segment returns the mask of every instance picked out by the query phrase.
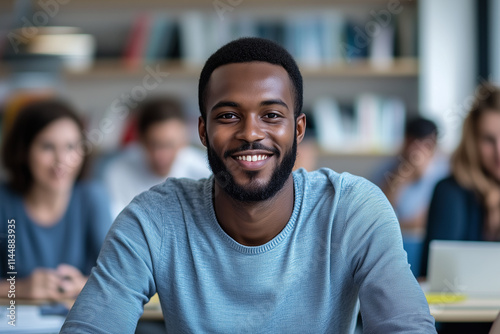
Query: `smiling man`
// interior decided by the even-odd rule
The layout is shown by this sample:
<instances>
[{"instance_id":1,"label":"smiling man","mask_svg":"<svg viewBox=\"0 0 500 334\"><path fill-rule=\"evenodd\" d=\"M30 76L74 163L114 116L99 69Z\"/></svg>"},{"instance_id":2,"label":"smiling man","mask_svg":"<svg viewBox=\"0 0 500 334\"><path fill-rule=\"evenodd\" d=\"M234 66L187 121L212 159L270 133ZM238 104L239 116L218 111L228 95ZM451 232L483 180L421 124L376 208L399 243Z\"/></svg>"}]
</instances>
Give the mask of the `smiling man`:
<instances>
[{"instance_id":1,"label":"smiling man","mask_svg":"<svg viewBox=\"0 0 500 334\"><path fill-rule=\"evenodd\" d=\"M390 205L379 189L364 179L347 174L339 174L327 169L309 173L302 169L292 173L297 147L304 135L306 121L302 111L302 79L294 59L277 44L263 39L245 38L228 43L209 58L202 71L199 83L199 136L207 151L213 176L205 180L170 179L135 198L117 219L106 239L96 267L70 313L63 328L62 333L132 333L147 301L155 292L159 295L165 321L166 332L179 333L353 333L359 309L367 333L435 333L434 324L424 297L408 266L396 217Z\"/></svg>"}]
</instances>

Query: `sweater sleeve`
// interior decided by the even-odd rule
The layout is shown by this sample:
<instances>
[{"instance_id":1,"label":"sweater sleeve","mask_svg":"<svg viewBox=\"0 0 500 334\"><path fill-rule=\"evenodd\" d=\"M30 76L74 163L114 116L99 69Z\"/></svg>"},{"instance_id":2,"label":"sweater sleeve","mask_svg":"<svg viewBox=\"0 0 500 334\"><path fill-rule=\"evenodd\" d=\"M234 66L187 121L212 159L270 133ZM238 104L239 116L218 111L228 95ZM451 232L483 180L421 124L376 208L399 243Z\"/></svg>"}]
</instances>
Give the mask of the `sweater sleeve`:
<instances>
[{"instance_id":1,"label":"sweater sleeve","mask_svg":"<svg viewBox=\"0 0 500 334\"><path fill-rule=\"evenodd\" d=\"M150 210L146 211L145 206L146 198L137 198L119 215L107 235L97 262L97 266L93 269L86 285L77 299L62 328L61 333L118 333L122 334L134 333L138 320L143 312L143 306L156 291L153 275L153 268L152 253L160 253L161 239L161 233L158 228L159 224L153 223L159 221L161 217Z\"/></svg>"},{"instance_id":2,"label":"sweater sleeve","mask_svg":"<svg viewBox=\"0 0 500 334\"><path fill-rule=\"evenodd\" d=\"M360 309L363 322L364 333L436 333L435 325L423 293L408 265L406 254L403 249L401 233L397 219L391 206L379 188L364 179L342 188L349 203L345 203L346 211L344 234L345 241L343 249L355 283L359 288Z\"/></svg>"}]
</instances>

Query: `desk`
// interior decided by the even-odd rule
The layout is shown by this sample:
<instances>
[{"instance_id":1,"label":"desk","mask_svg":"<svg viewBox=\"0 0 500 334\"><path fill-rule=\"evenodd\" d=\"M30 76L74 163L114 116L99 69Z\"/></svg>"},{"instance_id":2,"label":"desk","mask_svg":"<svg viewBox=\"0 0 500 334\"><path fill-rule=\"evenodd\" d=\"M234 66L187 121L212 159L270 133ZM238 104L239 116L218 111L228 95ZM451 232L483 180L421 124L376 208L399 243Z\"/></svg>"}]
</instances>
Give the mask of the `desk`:
<instances>
[{"instance_id":1,"label":"desk","mask_svg":"<svg viewBox=\"0 0 500 334\"><path fill-rule=\"evenodd\" d=\"M461 295L466 299L458 301L446 303L430 303L429 306L431 315L435 318L436 322L493 322L496 318L500 311L500 295L488 296L467 296ZM422 289L428 297L429 289L428 281L420 281L419 283ZM445 299L452 300L452 298L457 296L452 294L448 296L446 293L442 294L437 295Z\"/></svg>"},{"instance_id":2,"label":"desk","mask_svg":"<svg viewBox=\"0 0 500 334\"><path fill-rule=\"evenodd\" d=\"M154 316L158 315L162 316L161 308L159 302L153 301L148 303L144 305L145 310L145 314L147 313L146 317ZM16 305L39 305L37 306L45 305L51 303L50 301L46 300L41 300L25 299L15 298ZM74 299L68 299L60 302L65 305L70 310L75 301ZM11 299L5 298L0 298L0 305L4 306L5 305L9 305Z\"/></svg>"},{"instance_id":3,"label":"desk","mask_svg":"<svg viewBox=\"0 0 500 334\"><path fill-rule=\"evenodd\" d=\"M142 316L141 315L141 320L163 320L163 316L162 312L161 307L158 301L151 302L151 301L145 305L144 308L144 312Z\"/></svg>"},{"instance_id":4,"label":"desk","mask_svg":"<svg viewBox=\"0 0 500 334\"><path fill-rule=\"evenodd\" d=\"M58 333L64 322L66 316L40 316L40 307L49 303L47 300L36 300L16 299L16 327L8 325L8 319L6 316L8 311L6 307L10 303L10 299L4 298L0 298L0 302L1 308L0 313L1 317L0 328L0 334L21 332L24 333ZM145 305L144 313L140 320L163 320L163 316L159 302L154 301ZM73 305L74 300L67 300L63 302L69 309Z\"/></svg>"},{"instance_id":5,"label":"desk","mask_svg":"<svg viewBox=\"0 0 500 334\"><path fill-rule=\"evenodd\" d=\"M42 301L37 301L17 299L15 301L15 309L10 310L6 307L10 304L10 300L5 298L0 298L0 305L2 305L0 309L0 333L21 333L25 334L30 333L42 334L53 333L58 333L64 322L65 316L58 312L59 316L51 312L51 315L42 315ZM15 319L14 326L10 325L9 321ZM61 306L61 310L65 311L67 307ZM51 311L61 311L56 308ZM8 318L10 314L15 318Z\"/></svg>"},{"instance_id":6,"label":"desk","mask_svg":"<svg viewBox=\"0 0 500 334\"><path fill-rule=\"evenodd\" d=\"M431 314L437 322L493 322L500 312L500 298L472 298L470 297L465 300L460 302L445 304L433 304L429 305ZM159 304L150 303L145 306L143 315L140 319L149 320L163 320L163 315Z\"/></svg>"},{"instance_id":7,"label":"desk","mask_svg":"<svg viewBox=\"0 0 500 334\"><path fill-rule=\"evenodd\" d=\"M493 322L496 318L500 311L500 297L491 298L468 297L464 301L442 304L430 304L430 309L431 315L435 318L436 322Z\"/></svg>"},{"instance_id":8,"label":"desk","mask_svg":"<svg viewBox=\"0 0 500 334\"><path fill-rule=\"evenodd\" d=\"M493 322L499 313L500 311L500 297L498 298L468 298L465 300L460 302L445 304L430 304L430 310L431 314L437 322ZM140 320L163 320L163 315L159 303L149 303L145 305L143 314ZM16 305L26 305L41 304L41 302L25 301L17 300ZM6 305L8 300L2 298L0 301L0 305Z\"/></svg>"},{"instance_id":9,"label":"desk","mask_svg":"<svg viewBox=\"0 0 500 334\"><path fill-rule=\"evenodd\" d=\"M433 304L429 306L431 314L437 322L494 322L500 311L500 297L498 298L468 298L465 300L460 302L445 304ZM163 315L159 304L151 305L146 304L142 318L140 319L149 320L163 320Z\"/></svg>"}]
</instances>

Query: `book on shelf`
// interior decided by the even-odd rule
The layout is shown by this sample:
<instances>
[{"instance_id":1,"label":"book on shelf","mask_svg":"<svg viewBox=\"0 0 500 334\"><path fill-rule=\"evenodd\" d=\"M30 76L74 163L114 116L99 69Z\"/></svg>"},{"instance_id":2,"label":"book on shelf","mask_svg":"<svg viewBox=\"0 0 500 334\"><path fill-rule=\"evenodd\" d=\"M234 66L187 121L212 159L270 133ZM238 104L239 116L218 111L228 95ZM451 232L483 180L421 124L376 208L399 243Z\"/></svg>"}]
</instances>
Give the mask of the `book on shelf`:
<instances>
[{"instance_id":1,"label":"book on shelf","mask_svg":"<svg viewBox=\"0 0 500 334\"><path fill-rule=\"evenodd\" d=\"M335 99L328 97L318 99L313 106L313 115L316 126L318 144L325 151L335 153L394 153L402 142L404 137L405 109L404 103L399 98L384 97L373 94L362 94L356 98L352 106L341 106Z\"/></svg>"},{"instance_id":2,"label":"book on shelf","mask_svg":"<svg viewBox=\"0 0 500 334\"><path fill-rule=\"evenodd\" d=\"M416 57L418 53L418 40L417 35L418 27L417 16L414 10L410 8L407 8L399 14L396 19L396 37L395 42L396 48L395 52L397 57Z\"/></svg>"},{"instance_id":3,"label":"book on shelf","mask_svg":"<svg viewBox=\"0 0 500 334\"><path fill-rule=\"evenodd\" d=\"M354 20L344 13L338 10L327 8L323 10L292 11L278 16L260 16L256 14L234 14L222 20L216 15L194 10L186 11L175 17L165 13L139 14L133 23L124 53L128 64L135 66L145 61L149 62L173 57L174 44L178 44L179 56L186 64L200 66L219 47L236 38L250 36L268 38L282 45L292 54L299 64L310 67L331 65L339 62L360 59L369 59L375 64L389 65L396 55L415 56L416 36L413 13L407 11L404 18L391 20L389 25L380 25L372 31L366 29L377 24L373 19L367 23L358 19Z\"/></svg>"},{"instance_id":4,"label":"book on shelf","mask_svg":"<svg viewBox=\"0 0 500 334\"><path fill-rule=\"evenodd\" d=\"M206 59L206 51L208 47L205 31L207 25L205 16L200 12L195 12L193 11L182 14L179 22L180 44L180 51L181 59L190 65L197 65L203 63Z\"/></svg>"},{"instance_id":5,"label":"book on shelf","mask_svg":"<svg viewBox=\"0 0 500 334\"><path fill-rule=\"evenodd\" d=\"M150 14L143 13L138 15L134 21L125 47L124 54L124 63L126 67L134 69L140 66L144 61L146 51L148 47L147 42L151 34L152 19Z\"/></svg>"},{"instance_id":6,"label":"book on shelf","mask_svg":"<svg viewBox=\"0 0 500 334\"><path fill-rule=\"evenodd\" d=\"M327 66L337 63L342 60L343 54L342 56L341 44L344 38L344 27L346 23L344 17L340 12L333 10L327 10L319 14L319 22L320 28L319 32L320 36L320 44L323 64Z\"/></svg>"},{"instance_id":7,"label":"book on shelf","mask_svg":"<svg viewBox=\"0 0 500 334\"><path fill-rule=\"evenodd\" d=\"M170 17L161 14L154 17L151 26L151 30L146 45L145 62L149 63L163 59L171 55L176 36L175 23Z\"/></svg>"},{"instance_id":8,"label":"book on shelf","mask_svg":"<svg viewBox=\"0 0 500 334\"><path fill-rule=\"evenodd\" d=\"M388 26L380 28L378 33L373 36L370 44L369 53L369 58L372 65L379 67L389 67L392 63L394 59L395 51L395 27L392 25L388 25Z\"/></svg>"}]
</instances>

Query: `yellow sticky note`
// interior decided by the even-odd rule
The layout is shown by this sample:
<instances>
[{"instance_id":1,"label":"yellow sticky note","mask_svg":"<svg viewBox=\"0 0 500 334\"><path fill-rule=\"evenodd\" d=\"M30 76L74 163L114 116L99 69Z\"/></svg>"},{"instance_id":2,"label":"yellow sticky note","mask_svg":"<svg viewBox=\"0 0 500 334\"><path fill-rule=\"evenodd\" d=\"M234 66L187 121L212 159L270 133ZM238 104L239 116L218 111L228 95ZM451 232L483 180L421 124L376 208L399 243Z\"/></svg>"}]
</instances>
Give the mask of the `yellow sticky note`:
<instances>
[{"instance_id":1,"label":"yellow sticky note","mask_svg":"<svg viewBox=\"0 0 500 334\"><path fill-rule=\"evenodd\" d=\"M152 296L148 303L147 302L144 306L145 309L158 309L160 306L158 294L156 294Z\"/></svg>"},{"instance_id":2,"label":"yellow sticky note","mask_svg":"<svg viewBox=\"0 0 500 334\"><path fill-rule=\"evenodd\" d=\"M149 303L154 304L158 304L159 302L159 297L157 293L156 294L152 296L149 302Z\"/></svg>"},{"instance_id":3,"label":"yellow sticky note","mask_svg":"<svg viewBox=\"0 0 500 334\"><path fill-rule=\"evenodd\" d=\"M451 303L455 303L463 301L467 298L464 294L450 293L427 293L425 294L428 304L436 304Z\"/></svg>"}]
</instances>

